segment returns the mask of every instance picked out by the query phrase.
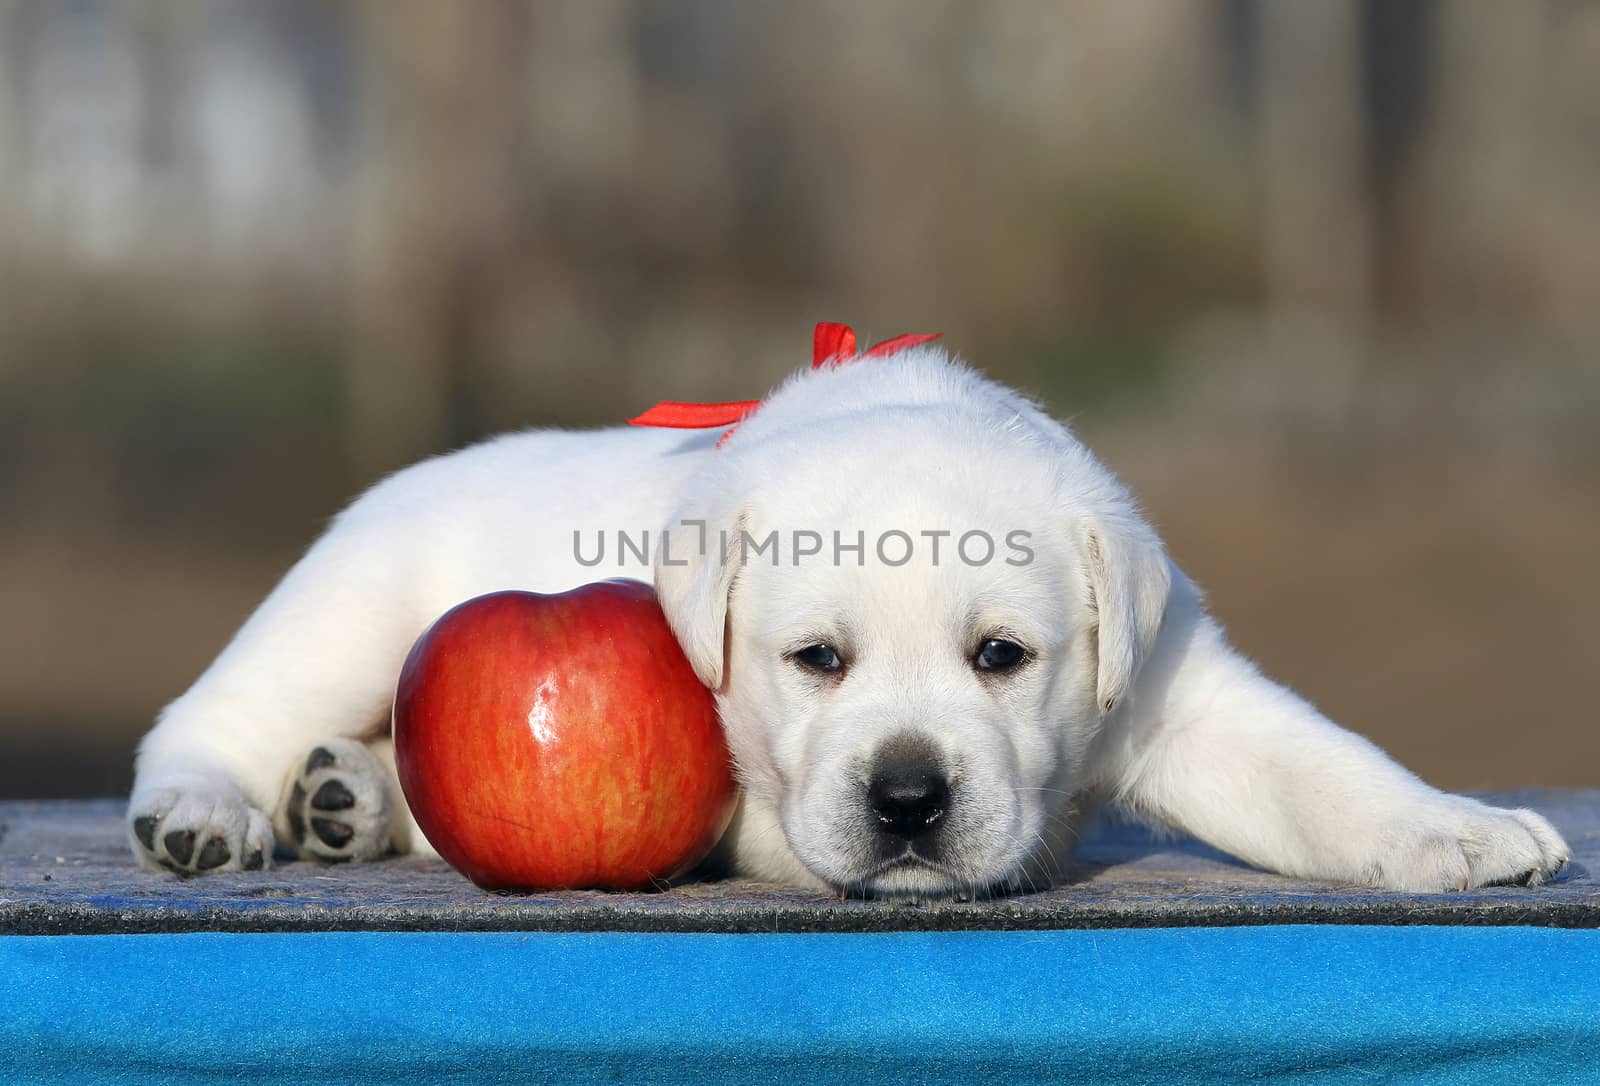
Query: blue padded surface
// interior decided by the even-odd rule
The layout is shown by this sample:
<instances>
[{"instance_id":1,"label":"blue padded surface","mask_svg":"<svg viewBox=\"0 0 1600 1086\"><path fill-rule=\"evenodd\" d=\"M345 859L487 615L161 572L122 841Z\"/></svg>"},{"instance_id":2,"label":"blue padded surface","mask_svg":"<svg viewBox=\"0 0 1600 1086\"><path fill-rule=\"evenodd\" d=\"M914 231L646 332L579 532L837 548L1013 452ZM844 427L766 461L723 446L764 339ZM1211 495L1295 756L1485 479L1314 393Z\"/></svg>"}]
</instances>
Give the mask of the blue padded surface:
<instances>
[{"instance_id":1,"label":"blue padded surface","mask_svg":"<svg viewBox=\"0 0 1600 1086\"><path fill-rule=\"evenodd\" d=\"M1243 928L795 935L477 933L324 933L13 937L0 941L0 1083L372 1082L687 1081L783 1083L898 1082L1196 1082L1216 1079L1339 1082L1580 1082L1600 1076L1600 932L1535 928L1278 926Z\"/></svg>"}]
</instances>

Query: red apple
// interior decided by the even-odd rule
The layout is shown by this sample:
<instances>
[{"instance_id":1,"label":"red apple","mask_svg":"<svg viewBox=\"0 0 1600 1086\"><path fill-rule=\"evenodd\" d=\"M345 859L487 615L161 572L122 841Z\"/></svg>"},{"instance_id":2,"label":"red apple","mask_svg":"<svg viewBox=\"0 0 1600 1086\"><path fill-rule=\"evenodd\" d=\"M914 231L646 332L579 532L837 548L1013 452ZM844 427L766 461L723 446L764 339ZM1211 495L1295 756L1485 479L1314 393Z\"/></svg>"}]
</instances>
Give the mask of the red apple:
<instances>
[{"instance_id":1,"label":"red apple","mask_svg":"<svg viewBox=\"0 0 1600 1086\"><path fill-rule=\"evenodd\" d=\"M692 672L648 584L612 579L553 596L506 590L469 600L441 616L415 643L400 675L394 709L394 741L399 780L416 821L440 855L475 882L488 889L639 888L687 869L709 851L725 827L736 795L730 760L712 695Z\"/></svg>"}]
</instances>

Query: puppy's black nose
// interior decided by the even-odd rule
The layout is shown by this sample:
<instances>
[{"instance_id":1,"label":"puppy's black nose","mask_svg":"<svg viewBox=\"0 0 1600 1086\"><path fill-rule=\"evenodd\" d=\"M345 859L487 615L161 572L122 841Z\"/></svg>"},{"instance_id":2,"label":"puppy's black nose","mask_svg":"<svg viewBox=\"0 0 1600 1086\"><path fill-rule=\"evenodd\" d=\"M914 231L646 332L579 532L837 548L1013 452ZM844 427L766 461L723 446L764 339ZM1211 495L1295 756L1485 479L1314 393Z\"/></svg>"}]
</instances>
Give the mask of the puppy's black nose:
<instances>
[{"instance_id":1,"label":"puppy's black nose","mask_svg":"<svg viewBox=\"0 0 1600 1086\"><path fill-rule=\"evenodd\" d=\"M942 774L934 773L912 775L886 775L874 777L869 787L869 802L883 832L909 841L932 832L943 819L949 796L948 784Z\"/></svg>"},{"instance_id":2,"label":"puppy's black nose","mask_svg":"<svg viewBox=\"0 0 1600 1086\"><path fill-rule=\"evenodd\" d=\"M926 744L901 744L888 745L874 762L874 770L868 786L868 802L882 832L909 841L931 833L942 825L950 797L949 785L932 750Z\"/></svg>"}]
</instances>

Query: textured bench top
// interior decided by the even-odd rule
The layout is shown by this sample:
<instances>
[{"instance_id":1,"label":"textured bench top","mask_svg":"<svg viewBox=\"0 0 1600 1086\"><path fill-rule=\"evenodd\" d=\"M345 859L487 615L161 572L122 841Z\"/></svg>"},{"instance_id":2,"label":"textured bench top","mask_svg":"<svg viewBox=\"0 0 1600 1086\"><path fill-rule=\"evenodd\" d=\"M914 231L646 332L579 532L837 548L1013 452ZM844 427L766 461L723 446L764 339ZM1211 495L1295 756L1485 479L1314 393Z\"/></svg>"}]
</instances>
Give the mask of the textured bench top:
<instances>
[{"instance_id":1,"label":"textured bench top","mask_svg":"<svg viewBox=\"0 0 1600 1086\"><path fill-rule=\"evenodd\" d=\"M1573 860L1556 880L1537 888L1500 887L1464 893L1423 895L1322 886L1263 873L1189 840L1162 840L1135 826L1101 825L1086 836L1074 877L1053 889L990 900L909 904L848 900L738 880L702 883L651 893L569 892L501 896L481 891L441 862L401 858L355 865L282 864L266 872L213 875L187 880L137 869L124 842L121 801L0 801L0 934L64 934L217 931L615 931L761 933L1108 928L1289 924L1518 925L1600 928L1600 789L1494 793L1484 797L1504 806L1531 806L1551 819L1573 847Z\"/></svg>"}]
</instances>

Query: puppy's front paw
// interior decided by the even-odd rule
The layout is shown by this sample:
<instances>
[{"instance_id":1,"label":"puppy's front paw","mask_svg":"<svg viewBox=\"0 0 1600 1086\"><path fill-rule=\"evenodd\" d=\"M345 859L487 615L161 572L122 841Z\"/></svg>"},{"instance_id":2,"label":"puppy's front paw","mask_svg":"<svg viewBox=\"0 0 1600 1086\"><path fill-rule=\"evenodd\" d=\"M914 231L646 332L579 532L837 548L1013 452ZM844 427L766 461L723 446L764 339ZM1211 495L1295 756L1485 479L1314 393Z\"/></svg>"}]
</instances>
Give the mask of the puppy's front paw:
<instances>
[{"instance_id":1,"label":"puppy's front paw","mask_svg":"<svg viewBox=\"0 0 1600 1086\"><path fill-rule=\"evenodd\" d=\"M184 876L222 871L260 870L270 865L275 838L268 819L228 783L182 787L164 787L142 790L133 797L128 814L130 838L135 855L147 868L167 870Z\"/></svg>"},{"instance_id":2,"label":"puppy's front paw","mask_svg":"<svg viewBox=\"0 0 1600 1086\"><path fill-rule=\"evenodd\" d=\"M1554 875L1566 864L1570 851L1559 833L1542 817L1530 810L1495 808L1464 797L1449 796L1442 809L1431 811L1399 836L1375 865L1372 884L1382 888L1420 892L1437 892L1500 885L1537 885Z\"/></svg>"},{"instance_id":3,"label":"puppy's front paw","mask_svg":"<svg viewBox=\"0 0 1600 1086\"><path fill-rule=\"evenodd\" d=\"M319 744L298 764L287 785L278 818L279 828L302 856L327 862L362 861L380 858L390 847L392 810L386 773L374 754L361 742L340 738Z\"/></svg>"}]
</instances>

